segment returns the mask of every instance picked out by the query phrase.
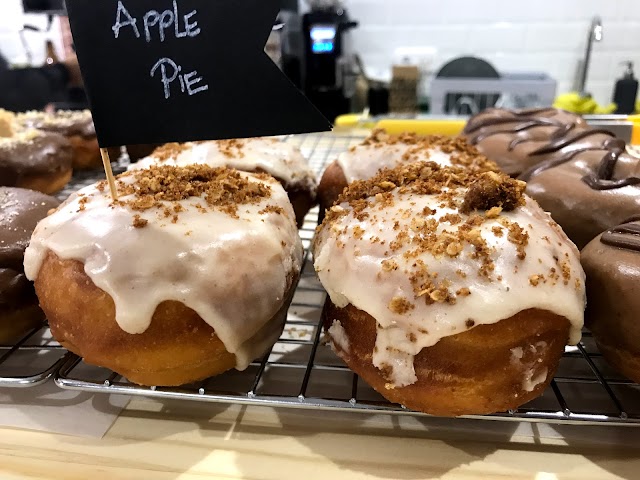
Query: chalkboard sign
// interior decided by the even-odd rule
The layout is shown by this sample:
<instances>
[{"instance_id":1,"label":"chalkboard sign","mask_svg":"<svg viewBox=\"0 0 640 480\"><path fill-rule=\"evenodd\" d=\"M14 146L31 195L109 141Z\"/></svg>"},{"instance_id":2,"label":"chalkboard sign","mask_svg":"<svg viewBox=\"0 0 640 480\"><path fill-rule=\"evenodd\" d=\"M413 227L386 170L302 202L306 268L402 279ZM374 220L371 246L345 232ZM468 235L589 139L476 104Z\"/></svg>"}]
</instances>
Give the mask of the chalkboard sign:
<instances>
[{"instance_id":1,"label":"chalkboard sign","mask_svg":"<svg viewBox=\"0 0 640 480\"><path fill-rule=\"evenodd\" d=\"M329 130L332 126L266 55L264 47L279 9L279 0L66 0L70 24L101 147L132 144L261 136Z\"/></svg>"}]
</instances>

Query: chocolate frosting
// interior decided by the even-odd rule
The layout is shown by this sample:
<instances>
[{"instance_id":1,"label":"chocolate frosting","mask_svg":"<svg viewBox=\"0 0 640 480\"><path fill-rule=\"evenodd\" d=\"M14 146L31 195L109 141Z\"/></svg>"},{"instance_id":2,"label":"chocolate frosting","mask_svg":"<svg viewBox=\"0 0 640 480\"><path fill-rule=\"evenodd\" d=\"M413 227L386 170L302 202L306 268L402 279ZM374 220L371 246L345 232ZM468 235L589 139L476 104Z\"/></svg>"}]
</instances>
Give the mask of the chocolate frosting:
<instances>
[{"instance_id":1,"label":"chocolate frosting","mask_svg":"<svg viewBox=\"0 0 640 480\"><path fill-rule=\"evenodd\" d=\"M602 234L600 240L603 244L619 248L640 252L640 221L626 223L612 228Z\"/></svg>"},{"instance_id":2,"label":"chocolate frosting","mask_svg":"<svg viewBox=\"0 0 640 480\"><path fill-rule=\"evenodd\" d=\"M7 304L15 304L27 297L31 298L33 293L32 284L24 278L23 259L25 250L37 223L46 216L49 210L58 206L59 202L54 198L35 191L25 189L0 187L0 305Z\"/></svg>"},{"instance_id":3,"label":"chocolate frosting","mask_svg":"<svg viewBox=\"0 0 640 480\"><path fill-rule=\"evenodd\" d=\"M31 130L25 131L8 138L0 138L0 186L11 186L16 184L20 178L24 176L49 174L69 170L71 166L73 151L69 142L62 136L58 134Z\"/></svg>"},{"instance_id":4,"label":"chocolate frosting","mask_svg":"<svg viewBox=\"0 0 640 480\"><path fill-rule=\"evenodd\" d=\"M595 148L576 151L545 162L523 174L519 179L527 181L527 193L537 201L562 227L580 249L600 233L623 222L640 211L640 182L636 179L640 173L640 160L617 149L607 150ZM611 144L616 146L617 142Z\"/></svg>"},{"instance_id":5,"label":"chocolate frosting","mask_svg":"<svg viewBox=\"0 0 640 480\"><path fill-rule=\"evenodd\" d=\"M16 120L19 125L24 128L31 128L60 134L66 137L76 136L77 135L86 138L92 138L96 136L95 127L89 109L82 111L58 111L52 114L44 112L35 111L18 114Z\"/></svg>"},{"instance_id":6,"label":"chocolate frosting","mask_svg":"<svg viewBox=\"0 0 640 480\"><path fill-rule=\"evenodd\" d=\"M589 243L581 252L581 260L587 276L587 297L586 324L592 331L597 341L616 349L622 349L636 355L640 355L640 322L638 318L640 307L640 217L635 216L635 221L614 227Z\"/></svg>"},{"instance_id":7,"label":"chocolate frosting","mask_svg":"<svg viewBox=\"0 0 640 480\"><path fill-rule=\"evenodd\" d=\"M595 141L606 142L612 135L607 131L590 129L582 118L569 112L552 108L545 108L515 111L496 109L488 109L471 118L462 134L484 154L497 163L508 174L515 175L547 159L561 149L566 151L585 148L586 144Z\"/></svg>"},{"instance_id":8,"label":"chocolate frosting","mask_svg":"<svg viewBox=\"0 0 640 480\"><path fill-rule=\"evenodd\" d=\"M602 231L620 223L628 217L640 211L640 160L626 153L626 143L606 130L590 128L582 119L570 113L552 109L516 112L494 109L473 117L465 130L472 140L481 138L477 147L511 173L529 165L518 178L528 183L527 191L562 227L570 238L581 248ZM492 150L497 157L491 154L488 149Z\"/></svg>"}]
</instances>

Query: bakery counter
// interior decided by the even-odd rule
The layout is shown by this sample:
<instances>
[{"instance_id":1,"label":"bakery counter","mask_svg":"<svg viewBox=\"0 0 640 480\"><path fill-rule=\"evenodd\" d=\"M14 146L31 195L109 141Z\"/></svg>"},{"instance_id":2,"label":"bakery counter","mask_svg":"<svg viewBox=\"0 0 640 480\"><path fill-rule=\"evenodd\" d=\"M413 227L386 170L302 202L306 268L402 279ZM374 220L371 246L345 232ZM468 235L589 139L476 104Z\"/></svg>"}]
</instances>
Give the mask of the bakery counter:
<instances>
[{"instance_id":1,"label":"bakery counter","mask_svg":"<svg viewBox=\"0 0 640 480\"><path fill-rule=\"evenodd\" d=\"M129 479L152 478L164 479L181 478L305 479L350 478L375 479L420 479L424 478L467 479L474 478L547 479L635 479L640 466L639 433L636 429L572 426L556 427L454 419L425 419L288 409L278 409L135 399L129 403L103 438L91 439L13 429L0 429L0 467L2 478Z\"/></svg>"}]
</instances>

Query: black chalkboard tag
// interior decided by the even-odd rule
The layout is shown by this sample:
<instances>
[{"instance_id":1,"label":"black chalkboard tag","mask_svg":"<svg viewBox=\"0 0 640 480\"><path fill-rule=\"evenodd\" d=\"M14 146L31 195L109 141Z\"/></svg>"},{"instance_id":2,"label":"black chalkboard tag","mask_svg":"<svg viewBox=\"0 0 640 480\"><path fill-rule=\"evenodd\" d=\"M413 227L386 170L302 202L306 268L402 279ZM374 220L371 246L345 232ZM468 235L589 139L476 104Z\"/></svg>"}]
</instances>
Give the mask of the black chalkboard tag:
<instances>
[{"instance_id":1,"label":"black chalkboard tag","mask_svg":"<svg viewBox=\"0 0 640 480\"><path fill-rule=\"evenodd\" d=\"M263 136L331 130L331 124L288 79L263 51L279 8L279 0L66 0L73 37L93 115L100 147L134 144Z\"/></svg>"}]
</instances>

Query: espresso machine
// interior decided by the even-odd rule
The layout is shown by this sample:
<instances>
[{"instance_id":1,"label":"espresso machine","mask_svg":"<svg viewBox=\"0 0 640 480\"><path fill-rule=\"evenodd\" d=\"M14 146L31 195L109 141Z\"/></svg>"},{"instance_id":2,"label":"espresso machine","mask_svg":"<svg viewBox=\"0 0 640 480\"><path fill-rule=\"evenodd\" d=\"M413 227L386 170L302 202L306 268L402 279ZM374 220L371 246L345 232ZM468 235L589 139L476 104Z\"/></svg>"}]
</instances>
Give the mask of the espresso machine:
<instances>
[{"instance_id":1,"label":"espresso machine","mask_svg":"<svg viewBox=\"0 0 640 480\"><path fill-rule=\"evenodd\" d=\"M351 50L348 32L359 24L348 17L348 13L337 0L310 1L311 10L302 15L301 33L303 37L302 88L305 94L328 119L332 121L341 114L350 112L350 100L354 93L357 70L355 56Z\"/></svg>"}]
</instances>

